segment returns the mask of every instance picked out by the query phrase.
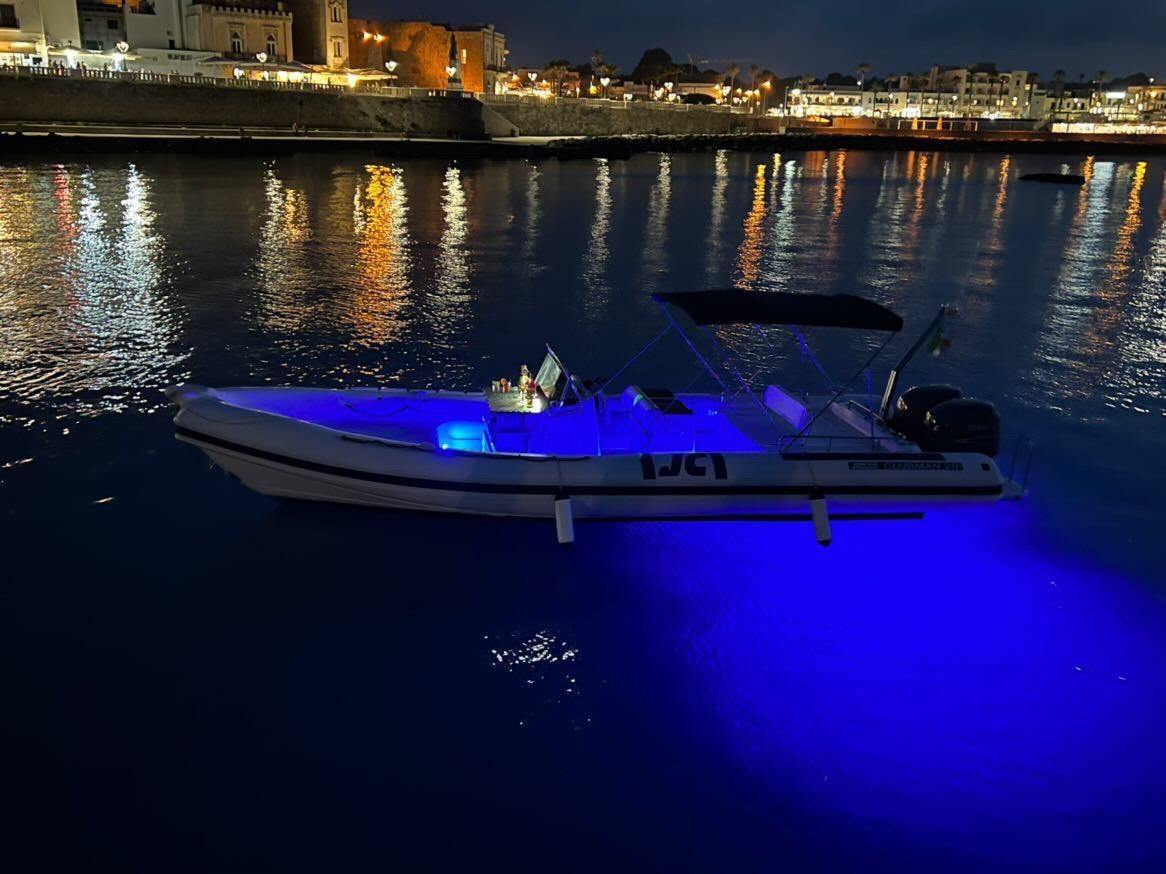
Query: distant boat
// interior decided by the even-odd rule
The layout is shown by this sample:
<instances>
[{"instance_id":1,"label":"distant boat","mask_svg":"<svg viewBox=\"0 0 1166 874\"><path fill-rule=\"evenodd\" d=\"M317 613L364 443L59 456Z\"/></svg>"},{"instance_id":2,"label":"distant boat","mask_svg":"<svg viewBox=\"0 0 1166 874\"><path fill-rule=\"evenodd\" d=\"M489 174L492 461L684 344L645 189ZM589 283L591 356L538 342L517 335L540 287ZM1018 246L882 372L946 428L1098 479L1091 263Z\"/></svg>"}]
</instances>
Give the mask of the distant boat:
<instances>
[{"instance_id":1,"label":"distant boat","mask_svg":"<svg viewBox=\"0 0 1166 874\"><path fill-rule=\"evenodd\" d=\"M1020 180L1051 183L1080 185L1086 183L1084 175L1064 173L1036 172L1034 173L1027 173L1020 176Z\"/></svg>"}]
</instances>

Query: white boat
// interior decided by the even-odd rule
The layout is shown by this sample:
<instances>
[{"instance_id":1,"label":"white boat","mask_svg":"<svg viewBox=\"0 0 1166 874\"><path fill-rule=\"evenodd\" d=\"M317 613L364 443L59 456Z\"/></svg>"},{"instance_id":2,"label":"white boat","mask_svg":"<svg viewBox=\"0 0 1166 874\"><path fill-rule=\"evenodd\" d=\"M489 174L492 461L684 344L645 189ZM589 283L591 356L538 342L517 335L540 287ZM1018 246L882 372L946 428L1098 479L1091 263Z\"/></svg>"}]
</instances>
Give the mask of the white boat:
<instances>
[{"instance_id":1,"label":"white boat","mask_svg":"<svg viewBox=\"0 0 1166 874\"><path fill-rule=\"evenodd\" d=\"M913 389L901 395L894 416L888 415L902 367L925 342L938 335L944 309L890 374L880 408L845 384L823 394L795 394L773 384L754 390L726 358L712 365L697 343L712 336L703 327L716 324L809 325L896 332L903 320L877 303L848 295L818 296L724 290L655 295L670 323L644 351L671 330L679 333L722 390L714 393L675 392L628 385L614 393L612 378L597 386L572 374L549 346L541 368L524 388L496 385L474 392L382 388L208 387L186 384L167 390L177 407L177 438L202 450L219 466L261 494L399 509L555 519L561 543L573 540L573 520L689 519L812 519L820 542L830 542L830 520L916 517L935 503L995 501L1021 492L992 459L999 446L999 418L990 403L960 397L958 390L938 385ZM877 351L855 375L867 374ZM698 326L682 329L677 315Z\"/></svg>"}]
</instances>

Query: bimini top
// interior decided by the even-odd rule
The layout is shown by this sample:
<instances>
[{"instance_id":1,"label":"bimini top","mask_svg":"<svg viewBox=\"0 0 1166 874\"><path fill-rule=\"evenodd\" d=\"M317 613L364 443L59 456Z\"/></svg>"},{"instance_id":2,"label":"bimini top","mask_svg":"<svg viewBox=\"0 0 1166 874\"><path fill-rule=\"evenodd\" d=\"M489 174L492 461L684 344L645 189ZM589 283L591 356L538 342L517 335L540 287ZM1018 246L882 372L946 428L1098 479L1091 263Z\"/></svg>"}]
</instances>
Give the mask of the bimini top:
<instances>
[{"instance_id":1,"label":"bimini top","mask_svg":"<svg viewBox=\"0 0 1166 874\"><path fill-rule=\"evenodd\" d=\"M721 324L787 324L890 331L897 332L903 327L902 317L874 301L848 294L831 295L749 291L735 288L679 292L664 292L653 294L653 299L660 303L671 304L683 309L697 325Z\"/></svg>"}]
</instances>

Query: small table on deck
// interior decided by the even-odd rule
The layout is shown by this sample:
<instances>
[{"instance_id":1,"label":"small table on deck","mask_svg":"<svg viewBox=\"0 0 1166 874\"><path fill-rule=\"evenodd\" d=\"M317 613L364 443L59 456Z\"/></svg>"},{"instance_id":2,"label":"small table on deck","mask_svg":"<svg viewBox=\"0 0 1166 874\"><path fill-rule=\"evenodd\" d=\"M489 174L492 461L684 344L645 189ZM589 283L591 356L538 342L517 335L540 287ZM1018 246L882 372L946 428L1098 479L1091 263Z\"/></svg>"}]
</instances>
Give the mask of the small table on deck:
<instances>
[{"instance_id":1,"label":"small table on deck","mask_svg":"<svg viewBox=\"0 0 1166 874\"><path fill-rule=\"evenodd\" d=\"M533 404L528 406L521 390L516 387L505 392L497 391L488 388L484 391L491 413L524 413L529 414L542 412L546 407L546 402L537 393Z\"/></svg>"}]
</instances>

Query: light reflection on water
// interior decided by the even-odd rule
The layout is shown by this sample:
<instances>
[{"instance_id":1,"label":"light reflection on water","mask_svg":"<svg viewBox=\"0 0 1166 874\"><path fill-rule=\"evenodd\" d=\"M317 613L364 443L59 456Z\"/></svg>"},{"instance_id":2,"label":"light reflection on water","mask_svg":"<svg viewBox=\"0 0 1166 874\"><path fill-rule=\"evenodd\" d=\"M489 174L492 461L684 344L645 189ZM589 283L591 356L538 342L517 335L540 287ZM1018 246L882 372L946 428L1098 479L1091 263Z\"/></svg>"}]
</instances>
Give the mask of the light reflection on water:
<instances>
[{"instance_id":1,"label":"light reflection on water","mask_svg":"<svg viewBox=\"0 0 1166 874\"><path fill-rule=\"evenodd\" d=\"M339 577L375 586L391 604L380 620L414 622L442 646L432 665L494 663L481 682L501 721L538 743L537 726L613 732L645 687L665 689L644 733L670 737L682 727L771 792L913 835L913 821L966 848L995 815L1019 823L1038 808L1068 818L1086 815L1091 794L1112 808L1109 824L1138 816L1121 802L1123 785L1148 793L1131 760L1160 775L1161 755L1147 740L1162 682L1161 615L1141 594L1162 584L1157 545L1166 440L1166 161L1097 159L1064 162L1090 179L1081 189L1018 183L1018 174L1059 165L1039 156L850 153L718 154L638 157L630 162L391 162L321 157L269 161L146 158L0 167L0 510L8 517L89 528L98 512L160 544L237 537L240 554L303 586L294 539L332 602ZM548 339L583 376L613 372L660 326L645 292L697 283L769 290L861 292L895 306L908 320L897 354L942 301L962 304L948 356L921 363L913 379L955 383L1001 403L1008 438L1026 432L1041 443L1030 500L990 516L938 515L912 528L840 528L829 552L787 527L642 525L584 529L573 555L526 541L551 536L535 526L282 510L203 470L173 444L159 389L180 380L479 386L531 358ZM750 331L725 331L753 369L772 365L795 384L819 388L813 368L785 338L776 354ZM810 342L837 378L873 340L811 331ZM468 593L483 585L501 602L452 620L441 597L457 563ZM662 366L628 377L648 385L690 372L686 356L661 344ZM553 618L526 615L496 593L515 584L536 613L569 588L568 607ZM415 585L416 610L398 609L395 586ZM289 597L281 585L249 596L265 603ZM151 520L160 506L171 508L165 533ZM414 570L417 544L425 547L427 571ZM953 810L970 815L965 827L944 820ZM216 557L233 587L237 566ZM442 603L437 619L417 590ZM137 546L161 562L165 546Z\"/></svg>"},{"instance_id":2,"label":"light reflection on water","mask_svg":"<svg viewBox=\"0 0 1166 874\"><path fill-rule=\"evenodd\" d=\"M158 233L154 197L149 179L133 164L113 171L95 172L58 166L39 178L25 171L4 174L0 182L0 231L6 239L3 284L0 290L0 362L3 368L0 400L13 400L0 408L3 420L34 424L31 408L42 407L51 418L83 417L128 411L155 412L162 407L157 390L180 375L185 353L176 347L183 320L183 302L170 294L173 274L181 268L167 256L167 241ZM51 224L46 226L39 212L47 179L52 178Z\"/></svg>"},{"instance_id":3,"label":"light reflection on water","mask_svg":"<svg viewBox=\"0 0 1166 874\"><path fill-rule=\"evenodd\" d=\"M408 324L401 310L409 304L411 295L412 245L408 228L408 196L404 169L397 167L371 165L366 167L367 181L363 187L356 185L353 197L353 225L356 244L356 285L350 304L351 317L354 327L354 341L364 347L377 347L397 336Z\"/></svg>"},{"instance_id":4,"label":"light reflection on water","mask_svg":"<svg viewBox=\"0 0 1166 874\"><path fill-rule=\"evenodd\" d=\"M647 225L643 235L644 243L642 259L642 285L645 290L652 291L659 289L661 276L667 269L668 223L672 188L671 173L672 157L665 154L658 157L658 167L655 181L648 196L648 210Z\"/></svg>"},{"instance_id":5,"label":"light reflection on water","mask_svg":"<svg viewBox=\"0 0 1166 874\"><path fill-rule=\"evenodd\" d=\"M589 316L597 318L601 315L610 287L606 275L610 256L609 237L611 229L613 202L611 191L611 167L607 158L596 158L595 163L595 202L594 215L591 222L588 247L584 256L583 275L588 294L585 305Z\"/></svg>"}]
</instances>

